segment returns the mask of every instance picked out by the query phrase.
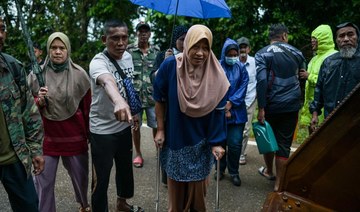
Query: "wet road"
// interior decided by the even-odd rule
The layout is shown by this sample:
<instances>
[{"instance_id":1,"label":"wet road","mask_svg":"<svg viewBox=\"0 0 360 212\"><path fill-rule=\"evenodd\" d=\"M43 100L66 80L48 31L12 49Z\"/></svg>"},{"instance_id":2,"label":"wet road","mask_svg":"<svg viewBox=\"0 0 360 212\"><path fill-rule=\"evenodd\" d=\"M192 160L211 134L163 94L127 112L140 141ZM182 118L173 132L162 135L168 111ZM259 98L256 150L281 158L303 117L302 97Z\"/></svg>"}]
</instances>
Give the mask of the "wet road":
<instances>
[{"instance_id":1,"label":"wet road","mask_svg":"<svg viewBox=\"0 0 360 212\"><path fill-rule=\"evenodd\" d=\"M263 165L262 155L259 154L254 142L249 142L247 153L247 164L240 167L240 177L242 181L241 187L237 187L232 184L230 180L230 176L226 173L225 178L219 183L220 187L219 193L220 201L220 211L225 212L249 212L260 211L267 194L272 191L274 181L270 181L259 175L257 171L259 167ZM135 189L135 194L133 198L129 200L129 203L138 205L150 212L155 211L155 203L156 183L155 179L156 159L156 150L153 144L151 130L146 127L142 127L142 149L144 160L144 167L139 169L134 167ZM78 207L73 194L73 190L70 179L67 174L61 163L59 163L58 173L56 187L57 212L76 212ZM207 207L208 211L215 211L216 189L216 183L213 178L214 172L212 170L210 184L208 188L207 199ZM116 197L114 178L114 172L112 172L112 176L108 190L109 206L110 211L115 211ZM0 185L0 212L11 212L6 193L2 185ZM160 185L160 211L166 211L167 205L167 190L165 186ZM89 201L90 199L90 188L89 190Z\"/></svg>"}]
</instances>

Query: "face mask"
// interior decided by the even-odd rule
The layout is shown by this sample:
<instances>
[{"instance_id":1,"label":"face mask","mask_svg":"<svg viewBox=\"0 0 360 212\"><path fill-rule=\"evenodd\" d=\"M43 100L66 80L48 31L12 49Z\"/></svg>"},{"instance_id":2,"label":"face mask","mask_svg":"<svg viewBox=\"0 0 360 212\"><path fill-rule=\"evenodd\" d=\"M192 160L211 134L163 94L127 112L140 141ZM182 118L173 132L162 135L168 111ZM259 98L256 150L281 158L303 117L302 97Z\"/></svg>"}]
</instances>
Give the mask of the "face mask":
<instances>
[{"instance_id":1,"label":"face mask","mask_svg":"<svg viewBox=\"0 0 360 212\"><path fill-rule=\"evenodd\" d=\"M238 61L239 61L239 58L237 57L225 57L225 61L227 64L232 66L233 65Z\"/></svg>"},{"instance_id":2,"label":"face mask","mask_svg":"<svg viewBox=\"0 0 360 212\"><path fill-rule=\"evenodd\" d=\"M175 48L173 48L173 51L174 55L178 55L176 54L181 53Z\"/></svg>"}]
</instances>

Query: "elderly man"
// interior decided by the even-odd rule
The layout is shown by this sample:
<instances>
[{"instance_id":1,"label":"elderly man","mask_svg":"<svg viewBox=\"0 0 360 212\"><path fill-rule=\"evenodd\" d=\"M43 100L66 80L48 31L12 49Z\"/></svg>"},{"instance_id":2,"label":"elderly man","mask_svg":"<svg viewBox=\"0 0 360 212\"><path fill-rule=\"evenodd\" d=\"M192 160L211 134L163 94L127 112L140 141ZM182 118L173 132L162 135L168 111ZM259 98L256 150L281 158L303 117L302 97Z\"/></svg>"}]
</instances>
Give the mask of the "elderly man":
<instances>
[{"instance_id":1,"label":"elderly man","mask_svg":"<svg viewBox=\"0 0 360 212\"><path fill-rule=\"evenodd\" d=\"M358 48L359 36L359 28L354 24L350 22L346 22L336 27L336 41L339 51L326 59L323 63L319 73L314 95L314 100L310 106L310 111L312 114L311 126L314 130L318 123L318 117L321 113L321 109L324 108L324 116L327 117L342 101L360 81L360 74L359 70L360 62L360 53Z\"/></svg>"}]
</instances>

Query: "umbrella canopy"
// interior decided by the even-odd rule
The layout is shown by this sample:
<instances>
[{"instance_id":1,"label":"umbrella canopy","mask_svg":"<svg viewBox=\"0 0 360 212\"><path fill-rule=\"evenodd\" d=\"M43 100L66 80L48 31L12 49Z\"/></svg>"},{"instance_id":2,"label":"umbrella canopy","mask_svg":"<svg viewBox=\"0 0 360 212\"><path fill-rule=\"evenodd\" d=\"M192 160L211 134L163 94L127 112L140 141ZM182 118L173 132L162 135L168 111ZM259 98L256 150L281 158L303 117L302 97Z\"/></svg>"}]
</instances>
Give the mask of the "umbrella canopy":
<instances>
[{"instance_id":1,"label":"umbrella canopy","mask_svg":"<svg viewBox=\"0 0 360 212\"><path fill-rule=\"evenodd\" d=\"M227 18L231 18L231 12L224 0L130 0L132 3L152 9L170 15L182 16L186 16L205 19L212 18L220 18L222 17Z\"/></svg>"}]
</instances>

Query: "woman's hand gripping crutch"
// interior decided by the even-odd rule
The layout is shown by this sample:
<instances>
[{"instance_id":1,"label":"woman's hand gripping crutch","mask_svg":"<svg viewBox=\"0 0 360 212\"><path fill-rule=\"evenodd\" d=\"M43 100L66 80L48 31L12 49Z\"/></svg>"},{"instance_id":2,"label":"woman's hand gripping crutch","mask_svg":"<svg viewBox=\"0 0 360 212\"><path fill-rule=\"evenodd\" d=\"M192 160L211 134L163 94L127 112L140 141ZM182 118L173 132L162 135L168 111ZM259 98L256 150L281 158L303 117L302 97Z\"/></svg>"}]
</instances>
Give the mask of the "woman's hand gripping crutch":
<instances>
[{"instance_id":1,"label":"woman's hand gripping crutch","mask_svg":"<svg viewBox=\"0 0 360 212\"><path fill-rule=\"evenodd\" d=\"M161 132L158 131L155 137L154 141L156 146L157 152L157 156L156 173L156 195L155 202L156 212L159 212L159 200L160 202L159 196L160 178L160 154L161 150L164 140L164 136L163 132L159 131Z\"/></svg>"},{"instance_id":2,"label":"woman's hand gripping crutch","mask_svg":"<svg viewBox=\"0 0 360 212\"><path fill-rule=\"evenodd\" d=\"M225 150L220 146L216 146L212 147L212 152L215 157L217 165L216 164L217 168L216 185L216 195L215 208L215 212L220 212L219 201L219 187L220 169L220 160L223 156L225 152Z\"/></svg>"}]
</instances>

